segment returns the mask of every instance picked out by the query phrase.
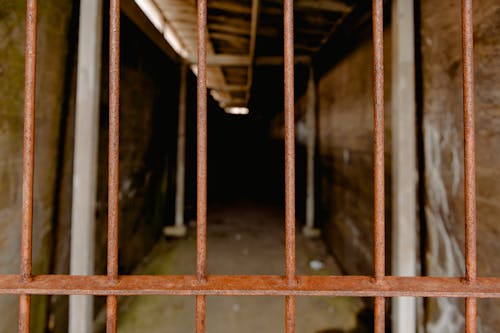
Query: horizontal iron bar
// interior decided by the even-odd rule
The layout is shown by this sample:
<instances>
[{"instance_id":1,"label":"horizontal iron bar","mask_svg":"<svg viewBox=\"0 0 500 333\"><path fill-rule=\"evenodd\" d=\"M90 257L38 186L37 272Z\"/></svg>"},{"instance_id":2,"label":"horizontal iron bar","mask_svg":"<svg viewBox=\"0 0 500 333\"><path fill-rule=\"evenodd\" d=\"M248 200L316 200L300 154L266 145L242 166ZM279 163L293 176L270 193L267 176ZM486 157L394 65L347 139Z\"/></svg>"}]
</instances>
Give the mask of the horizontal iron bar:
<instances>
[{"instance_id":1,"label":"horizontal iron bar","mask_svg":"<svg viewBox=\"0 0 500 333\"><path fill-rule=\"evenodd\" d=\"M288 284L285 276L255 275L248 276L210 275L201 282L194 275L174 276L134 275L120 276L117 281L113 282L106 276L91 276L45 275L35 276L29 281L23 282L19 275L0 275L0 294L74 295L96 295L100 296L115 295L127 296L136 295L186 295L245 296L282 296L286 295L307 296L352 296L373 297L377 296L390 297L406 296L423 297L461 297L500 298L500 277L477 278L476 282L467 282L464 278L450 277L400 277L388 276L377 279L367 276L298 276L293 284Z\"/></svg>"}]
</instances>

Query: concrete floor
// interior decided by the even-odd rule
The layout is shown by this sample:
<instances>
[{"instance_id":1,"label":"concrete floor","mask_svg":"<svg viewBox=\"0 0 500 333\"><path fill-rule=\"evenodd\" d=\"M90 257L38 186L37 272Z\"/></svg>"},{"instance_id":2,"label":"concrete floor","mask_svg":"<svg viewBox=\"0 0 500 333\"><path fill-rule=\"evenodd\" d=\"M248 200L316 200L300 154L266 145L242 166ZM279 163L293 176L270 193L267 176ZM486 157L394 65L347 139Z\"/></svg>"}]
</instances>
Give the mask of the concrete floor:
<instances>
[{"instance_id":1,"label":"concrete floor","mask_svg":"<svg viewBox=\"0 0 500 333\"><path fill-rule=\"evenodd\" d=\"M284 221L282 211L273 206L241 204L209 208L208 221L207 265L209 274L284 274ZM284 332L284 297L207 297L207 333L237 332L242 333L269 333ZM120 300L118 331L122 333L143 332L194 332L194 297L147 296L125 298ZM356 318L364 307L362 300L358 298L299 297L297 301L297 316L296 327L298 333L362 332L357 326ZM133 274L193 274L195 270L195 230L192 224L187 238L180 240L162 240ZM320 239L311 240L297 234L297 274L321 275L341 273ZM324 267L312 269L310 264L313 260Z\"/></svg>"}]
</instances>

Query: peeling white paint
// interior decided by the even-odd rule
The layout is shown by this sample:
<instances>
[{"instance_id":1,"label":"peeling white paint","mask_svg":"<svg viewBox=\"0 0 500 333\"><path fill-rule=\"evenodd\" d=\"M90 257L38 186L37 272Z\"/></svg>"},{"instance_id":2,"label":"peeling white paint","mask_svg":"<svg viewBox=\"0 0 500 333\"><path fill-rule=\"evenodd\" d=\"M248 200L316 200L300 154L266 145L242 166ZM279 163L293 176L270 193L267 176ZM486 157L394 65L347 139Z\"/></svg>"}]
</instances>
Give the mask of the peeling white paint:
<instances>
[{"instance_id":1,"label":"peeling white paint","mask_svg":"<svg viewBox=\"0 0 500 333\"><path fill-rule=\"evenodd\" d=\"M450 208L448 195L455 196L459 195L460 185L462 181L463 173L461 145L460 130L455 126L451 115L446 114L439 127L433 124L425 123L425 132L426 190L427 197L425 210L427 222L428 243L426 258L429 276L465 276L465 262L462 250L456 238L450 230L452 224L457 223L456 218ZM465 319L459 305L460 300L452 298L436 298L438 310L430 315L432 319L426 324L426 332L431 333L461 333L464 329ZM451 184L447 184L443 174L444 170L451 172ZM477 332L486 333L490 331L483 327L478 317ZM443 158L444 153L450 155L449 165L445 165ZM451 185L451 192L447 190L446 184Z\"/></svg>"},{"instance_id":2,"label":"peeling white paint","mask_svg":"<svg viewBox=\"0 0 500 333\"><path fill-rule=\"evenodd\" d=\"M444 148L449 149L453 142L453 129L448 128L442 131L427 123L425 133L425 144L427 188L427 206L425 210L427 219L428 241L427 258L428 274L435 276L463 276L465 271L464 258L456 239L446 230L446 221L452 221L453 217L450 211L445 183L442 177L442 152ZM463 331L464 323L464 317L459 308L458 300L449 298L440 298L436 299L439 310L435 321L427 323L427 333L457 333ZM453 184L454 194L460 180L460 163L456 157L458 153L452 153Z\"/></svg>"}]
</instances>

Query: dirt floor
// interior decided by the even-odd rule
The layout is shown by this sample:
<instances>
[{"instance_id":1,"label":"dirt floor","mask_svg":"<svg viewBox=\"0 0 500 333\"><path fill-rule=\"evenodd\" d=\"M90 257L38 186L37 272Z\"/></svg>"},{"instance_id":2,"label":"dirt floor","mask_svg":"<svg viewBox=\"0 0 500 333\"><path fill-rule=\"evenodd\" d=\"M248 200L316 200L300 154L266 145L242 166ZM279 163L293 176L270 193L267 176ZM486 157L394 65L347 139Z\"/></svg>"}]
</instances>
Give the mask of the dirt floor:
<instances>
[{"instance_id":1,"label":"dirt floor","mask_svg":"<svg viewBox=\"0 0 500 333\"><path fill-rule=\"evenodd\" d=\"M207 262L209 274L284 274L284 221L282 211L274 206L241 204L209 208L208 227ZM269 333L284 332L284 297L207 297L207 333L237 332L242 333ZM118 331L122 333L151 332L195 332L194 297L148 296L123 298L120 302ZM357 317L363 313L364 304L360 298L299 297L297 301L297 316L296 327L298 333L363 332L357 325ZM193 274L195 270L196 243L194 224L190 225L188 237L180 240L161 240L133 274ZM320 275L341 273L320 239L312 240L297 234L297 274Z\"/></svg>"}]
</instances>

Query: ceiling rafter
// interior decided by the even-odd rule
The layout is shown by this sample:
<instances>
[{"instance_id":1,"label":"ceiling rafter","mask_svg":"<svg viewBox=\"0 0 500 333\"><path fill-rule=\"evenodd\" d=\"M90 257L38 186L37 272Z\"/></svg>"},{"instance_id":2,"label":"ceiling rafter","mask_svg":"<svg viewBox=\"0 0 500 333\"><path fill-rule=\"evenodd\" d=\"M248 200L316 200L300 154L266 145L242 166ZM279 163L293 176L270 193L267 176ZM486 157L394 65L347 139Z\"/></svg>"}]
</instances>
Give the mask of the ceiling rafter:
<instances>
[{"instance_id":1,"label":"ceiling rafter","mask_svg":"<svg viewBox=\"0 0 500 333\"><path fill-rule=\"evenodd\" d=\"M254 79L255 66L283 66L283 0L207 0L207 86L212 90L212 94L221 106L248 106L251 89ZM295 0L296 21L295 32L295 63L306 64L310 62L311 57L317 53L325 42L355 6L340 0ZM197 0L121 0L126 3L136 1L153 2L185 49L181 55L196 73L198 32L197 25Z\"/></svg>"}]
</instances>

